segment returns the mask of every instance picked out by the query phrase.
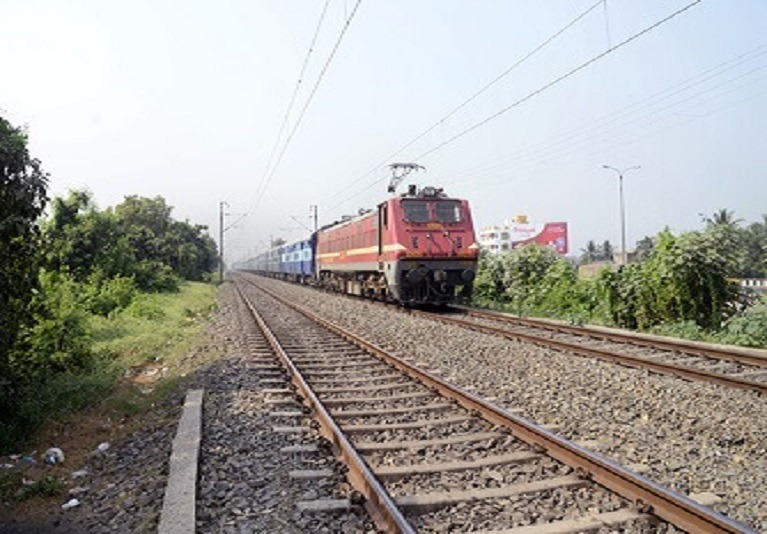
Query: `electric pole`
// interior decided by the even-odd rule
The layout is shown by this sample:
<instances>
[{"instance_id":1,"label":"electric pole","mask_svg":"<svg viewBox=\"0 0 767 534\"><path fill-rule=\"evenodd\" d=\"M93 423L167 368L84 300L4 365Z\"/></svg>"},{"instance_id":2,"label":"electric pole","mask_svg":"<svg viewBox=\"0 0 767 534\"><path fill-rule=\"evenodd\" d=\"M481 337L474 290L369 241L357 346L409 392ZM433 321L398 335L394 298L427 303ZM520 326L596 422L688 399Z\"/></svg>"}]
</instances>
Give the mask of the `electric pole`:
<instances>
[{"instance_id":1,"label":"electric pole","mask_svg":"<svg viewBox=\"0 0 767 534\"><path fill-rule=\"evenodd\" d=\"M313 224L313 232L316 232L318 228L318 206L316 205L310 205L310 217L312 218Z\"/></svg>"},{"instance_id":2,"label":"electric pole","mask_svg":"<svg viewBox=\"0 0 767 534\"><path fill-rule=\"evenodd\" d=\"M224 230L225 232L224 223L224 219L225 215L224 208L228 207L228 203L222 200L219 204L219 283L223 283L224 277Z\"/></svg>"},{"instance_id":3,"label":"electric pole","mask_svg":"<svg viewBox=\"0 0 767 534\"><path fill-rule=\"evenodd\" d=\"M633 170L640 169L642 166L634 166L623 169L619 169L608 165L603 165L603 168L615 171L618 175L619 179L619 194L621 229L621 249L622 265L627 265L626 236L626 223L625 208L623 186L623 177L626 172Z\"/></svg>"}]
</instances>

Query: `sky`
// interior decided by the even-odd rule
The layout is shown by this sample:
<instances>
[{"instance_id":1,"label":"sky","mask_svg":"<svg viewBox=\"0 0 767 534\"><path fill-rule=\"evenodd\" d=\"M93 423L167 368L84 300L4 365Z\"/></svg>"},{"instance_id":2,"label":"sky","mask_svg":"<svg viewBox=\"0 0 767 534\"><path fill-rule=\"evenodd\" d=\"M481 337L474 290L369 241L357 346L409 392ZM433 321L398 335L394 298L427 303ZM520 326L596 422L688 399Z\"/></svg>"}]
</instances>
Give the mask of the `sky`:
<instances>
[{"instance_id":1,"label":"sky","mask_svg":"<svg viewBox=\"0 0 767 534\"><path fill-rule=\"evenodd\" d=\"M619 195L616 169L642 166L624 174L628 245L668 227L679 232L701 227L701 216L725 208L747 223L767 214L767 1L760 0L703 0L671 19L655 25L693 0L328 0L289 0L163 1L5 0L0 5L0 114L29 131L30 150L50 175L50 194L61 195L72 189L88 189L102 208L119 204L126 195L164 196L176 218L207 225L218 239L220 202L225 202L226 260L237 261L264 249L272 238L300 239L308 232L310 205L317 205L321 225L385 200L391 162L415 162L427 169L408 176L405 183L443 187L451 196L469 199L477 228L523 213L533 221L567 221L574 254L589 240L620 242ZM452 112L495 79L487 90Z\"/></svg>"}]
</instances>

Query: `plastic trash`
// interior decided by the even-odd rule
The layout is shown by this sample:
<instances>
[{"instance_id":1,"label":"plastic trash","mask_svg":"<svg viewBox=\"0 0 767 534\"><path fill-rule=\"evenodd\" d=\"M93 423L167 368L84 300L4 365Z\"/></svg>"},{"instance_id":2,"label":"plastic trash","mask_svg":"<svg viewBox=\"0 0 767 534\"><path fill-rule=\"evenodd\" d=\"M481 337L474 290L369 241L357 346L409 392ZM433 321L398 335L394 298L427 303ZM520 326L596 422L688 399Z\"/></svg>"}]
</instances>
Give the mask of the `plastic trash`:
<instances>
[{"instance_id":1,"label":"plastic trash","mask_svg":"<svg viewBox=\"0 0 767 534\"><path fill-rule=\"evenodd\" d=\"M74 497L60 507L65 510L76 507L80 505L80 501L75 498Z\"/></svg>"},{"instance_id":2,"label":"plastic trash","mask_svg":"<svg viewBox=\"0 0 767 534\"><path fill-rule=\"evenodd\" d=\"M22 459L25 463L34 464L38 463L37 462L35 459L30 456L23 456Z\"/></svg>"},{"instance_id":3,"label":"plastic trash","mask_svg":"<svg viewBox=\"0 0 767 534\"><path fill-rule=\"evenodd\" d=\"M110 443L106 442L103 442L97 446L97 451L102 453L107 451L110 447Z\"/></svg>"},{"instance_id":4,"label":"plastic trash","mask_svg":"<svg viewBox=\"0 0 767 534\"><path fill-rule=\"evenodd\" d=\"M74 478L79 478L84 477L88 475L88 470L86 469L83 469L72 472L71 477Z\"/></svg>"},{"instance_id":5,"label":"plastic trash","mask_svg":"<svg viewBox=\"0 0 767 534\"><path fill-rule=\"evenodd\" d=\"M44 456L45 463L49 465L54 465L63 463L65 459L65 455L61 449L56 447L52 447L47 450Z\"/></svg>"}]
</instances>

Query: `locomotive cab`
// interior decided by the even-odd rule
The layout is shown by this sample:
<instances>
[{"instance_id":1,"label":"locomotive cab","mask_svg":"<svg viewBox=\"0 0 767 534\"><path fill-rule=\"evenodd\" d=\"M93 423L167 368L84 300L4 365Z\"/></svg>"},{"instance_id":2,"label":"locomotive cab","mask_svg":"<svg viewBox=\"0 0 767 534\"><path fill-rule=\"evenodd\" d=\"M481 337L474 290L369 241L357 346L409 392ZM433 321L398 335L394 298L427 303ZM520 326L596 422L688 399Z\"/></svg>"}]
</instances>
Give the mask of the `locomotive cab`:
<instances>
[{"instance_id":1,"label":"locomotive cab","mask_svg":"<svg viewBox=\"0 0 767 534\"><path fill-rule=\"evenodd\" d=\"M406 304L445 303L455 300L456 296L470 296L476 272L478 251L468 201L447 197L441 188L425 187L418 192L412 185L407 194L387 201L379 206L379 218L381 222L381 243L388 242L397 244L394 261L386 262L385 270L389 291L394 299Z\"/></svg>"}]
</instances>

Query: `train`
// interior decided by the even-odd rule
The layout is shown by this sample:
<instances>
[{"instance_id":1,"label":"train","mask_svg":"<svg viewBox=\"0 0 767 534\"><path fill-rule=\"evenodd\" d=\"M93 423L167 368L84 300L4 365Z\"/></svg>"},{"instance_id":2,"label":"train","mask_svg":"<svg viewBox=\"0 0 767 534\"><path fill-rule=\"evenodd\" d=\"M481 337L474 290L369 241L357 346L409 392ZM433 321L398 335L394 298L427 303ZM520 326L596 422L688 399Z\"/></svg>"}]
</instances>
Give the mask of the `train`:
<instances>
[{"instance_id":1,"label":"train","mask_svg":"<svg viewBox=\"0 0 767 534\"><path fill-rule=\"evenodd\" d=\"M442 189L430 186L421 188L411 185L405 193L382 202L373 210L361 210L357 216L347 217L319 229L305 239L271 248L245 262L238 264L236 268L263 275L316 286L334 291L407 305L442 305L470 297L476 275L479 250L468 200L448 197Z\"/></svg>"}]
</instances>

